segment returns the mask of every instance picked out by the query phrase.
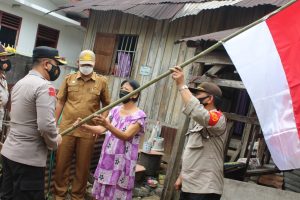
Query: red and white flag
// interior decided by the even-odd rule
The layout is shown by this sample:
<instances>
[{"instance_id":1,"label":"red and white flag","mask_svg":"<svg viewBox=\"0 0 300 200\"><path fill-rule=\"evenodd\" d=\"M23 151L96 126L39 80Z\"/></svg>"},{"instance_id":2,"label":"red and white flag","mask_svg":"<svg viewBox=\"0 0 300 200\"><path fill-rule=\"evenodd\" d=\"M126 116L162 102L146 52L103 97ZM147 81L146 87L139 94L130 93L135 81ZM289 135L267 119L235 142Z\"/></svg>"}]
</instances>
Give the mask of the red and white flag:
<instances>
[{"instance_id":1,"label":"red and white flag","mask_svg":"<svg viewBox=\"0 0 300 200\"><path fill-rule=\"evenodd\" d=\"M224 45L236 68L249 94L254 106L263 131L264 137L276 165L282 170L300 168L300 0L273 16L226 42Z\"/></svg>"}]
</instances>

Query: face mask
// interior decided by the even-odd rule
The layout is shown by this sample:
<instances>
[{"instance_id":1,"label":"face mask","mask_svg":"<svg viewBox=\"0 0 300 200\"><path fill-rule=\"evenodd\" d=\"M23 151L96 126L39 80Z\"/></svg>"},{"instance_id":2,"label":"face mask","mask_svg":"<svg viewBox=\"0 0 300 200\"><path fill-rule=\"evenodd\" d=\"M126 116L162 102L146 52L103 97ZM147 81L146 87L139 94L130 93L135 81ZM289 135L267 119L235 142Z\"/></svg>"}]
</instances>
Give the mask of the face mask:
<instances>
[{"instance_id":1,"label":"face mask","mask_svg":"<svg viewBox=\"0 0 300 200\"><path fill-rule=\"evenodd\" d=\"M91 74L93 71L93 67L86 66L82 66L78 68L80 69L79 70L82 74L87 75Z\"/></svg>"},{"instance_id":2,"label":"face mask","mask_svg":"<svg viewBox=\"0 0 300 200\"><path fill-rule=\"evenodd\" d=\"M130 92L124 90L120 90L119 97L121 98L129 94ZM129 102L132 100L129 98L123 101L124 104Z\"/></svg>"},{"instance_id":3,"label":"face mask","mask_svg":"<svg viewBox=\"0 0 300 200\"><path fill-rule=\"evenodd\" d=\"M0 59L0 70L5 71L9 71L11 68L11 64L10 60L1 61Z\"/></svg>"},{"instance_id":4,"label":"face mask","mask_svg":"<svg viewBox=\"0 0 300 200\"><path fill-rule=\"evenodd\" d=\"M205 96L207 97L198 98L198 99L203 106L205 106L209 104L207 103L202 102L207 98L211 96Z\"/></svg>"},{"instance_id":5,"label":"face mask","mask_svg":"<svg viewBox=\"0 0 300 200\"><path fill-rule=\"evenodd\" d=\"M50 81L54 81L58 78L60 74L60 70L59 66L54 65L50 63L52 66L51 70L49 71L47 71L49 75L50 79Z\"/></svg>"}]
</instances>

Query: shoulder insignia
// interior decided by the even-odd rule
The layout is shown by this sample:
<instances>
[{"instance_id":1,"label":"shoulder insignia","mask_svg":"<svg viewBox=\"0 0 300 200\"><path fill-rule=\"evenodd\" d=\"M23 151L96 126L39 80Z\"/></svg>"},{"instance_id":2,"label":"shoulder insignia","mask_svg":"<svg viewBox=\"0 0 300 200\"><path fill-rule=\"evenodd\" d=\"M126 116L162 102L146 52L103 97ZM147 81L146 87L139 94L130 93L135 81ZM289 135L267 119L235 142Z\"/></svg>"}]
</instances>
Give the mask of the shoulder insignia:
<instances>
[{"instance_id":1,"label":"shoulder insignia","mask_svg":"<svg viewBox=\"0 0 300 200\"><path fill-rule=\"evenodd\" d=\"M208 125L213 126L217 124L219 120L222 115L222 113L218 111L209 111L209 114L210 116Z\"/></svg>"},{"instance_id":2,"label":"shoulder insignia","mask_svg":"<svg viewBox=\"0 0 300 200\"><path fill-rule=\"evenodd\" d=\"M51 87L49 87L48 92L49 96L51 96L55 97L56 96L56 92L55 88Z\"/></svg>"}]
</instances>

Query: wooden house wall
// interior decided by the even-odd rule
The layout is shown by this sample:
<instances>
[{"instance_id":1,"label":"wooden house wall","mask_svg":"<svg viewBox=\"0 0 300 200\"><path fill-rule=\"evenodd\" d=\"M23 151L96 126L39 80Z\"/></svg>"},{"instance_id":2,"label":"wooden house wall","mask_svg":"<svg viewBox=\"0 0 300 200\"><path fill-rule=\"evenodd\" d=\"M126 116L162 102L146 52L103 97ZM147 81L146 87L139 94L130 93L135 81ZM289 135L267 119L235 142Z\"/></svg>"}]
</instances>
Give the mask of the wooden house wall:
<instances>
[{"instance_id":1,"label":"wooden house wall","mask_svg":"<svg viewBox=\"0 0 300 200\"><path fill-rule=\"evenodd\" d=\"M265 6L246 9L247 8L227 7L214 10L208 10L202 12L196 16L189 16L173 21L163 20L159 21L151 19L142 18L116 11L92 11L88 24L88 28L83 46L84 50L88 48L93 49L94 44L97 32L105 33L138 35L138 42L131 77L143 84L154 78L158 75L166 71L171 67L181 63L195 55L195 48L187 48L186 43L174 44L175 41L184 37L195 36L222 30L243 26L248 24L274 9L274 7L269 7ZM177 94L177 90L171 77L167 77L143 91L138 105L147 113L149 119L153 121L159 120L164 125L176 128L179 121L179 115L182 105L181 99ZM109 75L109 85L113 101L117 99L120 84L123 79ZM143 76L138 73L142 64L152 68L152 72L150 76ZM192 67L186 67L185 72L190 75L194 71Z\"/></svg>"}]
</instances>

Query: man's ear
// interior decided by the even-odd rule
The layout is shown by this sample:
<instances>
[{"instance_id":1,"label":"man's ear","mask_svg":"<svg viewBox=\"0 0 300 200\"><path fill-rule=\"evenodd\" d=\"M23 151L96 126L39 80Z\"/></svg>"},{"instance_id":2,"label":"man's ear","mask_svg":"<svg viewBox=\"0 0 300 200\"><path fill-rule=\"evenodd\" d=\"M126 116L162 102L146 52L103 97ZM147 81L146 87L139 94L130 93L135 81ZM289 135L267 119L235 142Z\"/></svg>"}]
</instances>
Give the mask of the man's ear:
<instances>
[{"instance_id":1,"label":"man's ear","mask_svg":"<svg viewBox=\"0 0 300 200\"><path fill-rule=\"evenodd\" d=\"M50 62L51 61L44 59L46 60L42 60L42 64L46 70L49 70L47 71L51 70L52 66Z\"/></svg>"},{"instance_id":2,"label":"man's ear","mask_svg":"<svg viewBox=\"0 0 300 200\"><path fill-rule=\"evenodd\" d=\"M212 95L210 95L208 99L208 102L206 103L210 103L209 104L213 102L214 100L214 96Z\"/></svg>"}]
</instances>

